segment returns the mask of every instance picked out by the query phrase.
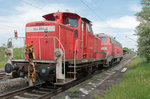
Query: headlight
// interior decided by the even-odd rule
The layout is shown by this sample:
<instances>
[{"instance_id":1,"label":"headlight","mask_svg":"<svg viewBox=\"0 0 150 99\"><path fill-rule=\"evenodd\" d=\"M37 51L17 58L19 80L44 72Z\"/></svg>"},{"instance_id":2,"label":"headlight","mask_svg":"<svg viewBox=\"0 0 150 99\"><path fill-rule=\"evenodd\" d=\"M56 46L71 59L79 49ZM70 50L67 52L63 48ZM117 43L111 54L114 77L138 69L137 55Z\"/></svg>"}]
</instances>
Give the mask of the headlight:
<instances>
[{"instance_id":1,"label":"headlight","mask_svg":"<svg viewBox=\"0 0 150 99\"><path fill-rule=\"evenodd\" d=\"M49 71L47 66L42 66L39 68L39 72L40 76L44 77L48 76L49 72Z\"/></svg>"},{"instance_id":2,"label":"headlight","mask_svg":"<svg viewBox=\"0 0 150 99\"><path fill-rule=\"evenodd\" d=\"M47 76L51 73L54 73L55 71L55 67L51 66L52 67L44 66L40 66L39 71L40 76L43 77L49 77Z\"/></svg>"},{"instance_id":3,"label":"headlight","mask_svg":"<svg viewBox=\"0 0 150 99\"><path fill-rule=\"evenodd\" d=\"M101 47L101 50L107 50L107 47Z\"/></svg>"}]
</instances>

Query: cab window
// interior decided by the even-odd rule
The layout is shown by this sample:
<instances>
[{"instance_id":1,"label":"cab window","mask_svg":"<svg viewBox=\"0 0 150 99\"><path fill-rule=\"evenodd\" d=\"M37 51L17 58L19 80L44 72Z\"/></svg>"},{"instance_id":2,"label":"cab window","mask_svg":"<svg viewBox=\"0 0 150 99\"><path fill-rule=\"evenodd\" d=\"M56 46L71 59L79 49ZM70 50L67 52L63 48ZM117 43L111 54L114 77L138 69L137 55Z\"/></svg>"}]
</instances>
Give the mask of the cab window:
<instances>
[{"instance_id":1,"label":"cab window","mask_svg":"<svg viewBox=\"0 0 150 99\"><path fill-rule=\"evenodd\" d=\"M106 43L107 41L107 39L103 37L100 38L102 43Z\"/></svg>"},{"instance_id":2,"label":"cab window","mask_svg":"<svg viewBox=\"0 0 150 99\"><path fill-rule=\"evenodd\" d=\"M78 19L76 18L66 18L65 23L66 24L68 24L72 26L73 27L77 27L78 25Z\"/></svg>"},{"instance_id":3,"label":"cab window","mask_svg":"<svg viewBox=\"0 0 150 99\"><path fill-rule=\"evenodd\" d=\"M51 19L48 20L50 21L56 21L55 18L51 18Z\"/></svg>"},{"instance_id":4,"label":"cab window","mask_svg":"<svg viewBox=\"0 0 150 99\"><path fill-rule=\"evenodd\" d=\"M93 34L92 25L92 24L87 23L86 26L87 24L88 32L89 32Z\"/></svg>"},{"instance_id":5,"label":"cab window","mask_svg":"<svg viewBox=\"0 0 150 99\"><path fill-rule=\"evenodd\" d=\"M80 22L82 23L82 33L84 30L84 21Z\"/></svg>"}]
</instances>

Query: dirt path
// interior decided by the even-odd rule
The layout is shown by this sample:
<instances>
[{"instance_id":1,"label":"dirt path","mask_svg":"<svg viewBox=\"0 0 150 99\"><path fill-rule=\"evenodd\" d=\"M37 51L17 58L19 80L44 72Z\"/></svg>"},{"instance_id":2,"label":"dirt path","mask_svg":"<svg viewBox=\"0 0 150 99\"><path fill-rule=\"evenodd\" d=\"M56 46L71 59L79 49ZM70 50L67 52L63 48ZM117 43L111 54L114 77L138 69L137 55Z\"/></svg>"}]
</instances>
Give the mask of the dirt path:
<instances>
[{"instance_id":1,"label":"dirt path","mask_svg":"<svg viewBox=\"0 0 150 99\"><path fill-rule=\"evenodd\" d=\"M54 97L50 98L53 99L94 99L94 95L97 95L102 96L106 91L108 89L113 85L118 83L122 81L123 80L122 76L124 72L120 72L126 67L127 69L126 65L132 60L130 58L132 57L133 59L133 56L125 56L124 60L118 65L107 71L101 74L99 74L86 81L85 81L78 85L67 90L66 91L59 94Z\"/></svg>"}]
</instances>

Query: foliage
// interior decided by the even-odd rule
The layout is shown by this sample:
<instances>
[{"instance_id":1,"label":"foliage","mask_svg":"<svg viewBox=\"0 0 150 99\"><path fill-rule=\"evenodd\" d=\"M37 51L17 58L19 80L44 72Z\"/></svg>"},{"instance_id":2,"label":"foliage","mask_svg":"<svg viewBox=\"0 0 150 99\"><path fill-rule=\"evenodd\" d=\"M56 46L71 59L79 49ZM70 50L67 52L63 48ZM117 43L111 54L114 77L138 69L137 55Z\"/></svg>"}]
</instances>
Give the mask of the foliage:
<instances>
[{"instance_id":1,"label":"foliage","mask_svg":"<svg viewBox=\"0 0 150 99\"><path fill-rule=\"evenodd\" d=\"M122 49L126 51L126 54L135 54L135 52L130 49L126 47L125 47Z\"/></svg>"},{"instance_id":2,"label":"foliage","mask_svg":"<svg viewBox=\"0 0 150 99\"><path fill-rule=\"evenodd\" d=\"M141 11L136 14L137 18L140 23L138 27L137 25L136 31L138 36L139 36L138 41L138 49L140 53L141 56L144 56L147 61L150 60L150 42L149 44L150 40L150 0L142 0L141 3L143 7Z\"/></svg>"},{"instance_id":3,"label":"foliage","mask_svg":"<svg viewBox=\"0 0 150 99\"><path fill-rule=\"evenodd\" d=\"M100 98L94 98L97 99L150 99L150 93L149 95L150 89L150 76L149 78L150 72L150 63L143 62L141 58L139 58L139 57L134 60L133 60L129 66L135 68L127 72L123 75L124 81L117 85L115 85L107 91L103 98L99 97Z\"/></svg>"}]
</instances>

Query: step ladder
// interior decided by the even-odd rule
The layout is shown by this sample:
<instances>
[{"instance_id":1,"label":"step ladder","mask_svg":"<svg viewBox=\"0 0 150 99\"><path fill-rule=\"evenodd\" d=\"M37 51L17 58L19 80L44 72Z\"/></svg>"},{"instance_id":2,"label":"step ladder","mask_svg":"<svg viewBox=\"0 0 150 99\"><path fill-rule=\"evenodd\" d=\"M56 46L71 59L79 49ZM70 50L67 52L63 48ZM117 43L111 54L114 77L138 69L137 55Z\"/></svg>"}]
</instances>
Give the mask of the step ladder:
<instances>
[{"instance_id":1,"label":"step ladder","mask_svg":"<svg viewBox=\"0 0 150 99\"><path fill-rule=\"evenodd\" d=\"M77 71L77 66L73 67L75 66L68 66L68 71L67 72L68 78L72 78L76 79Z\"/></svg>"}]
</instances>

